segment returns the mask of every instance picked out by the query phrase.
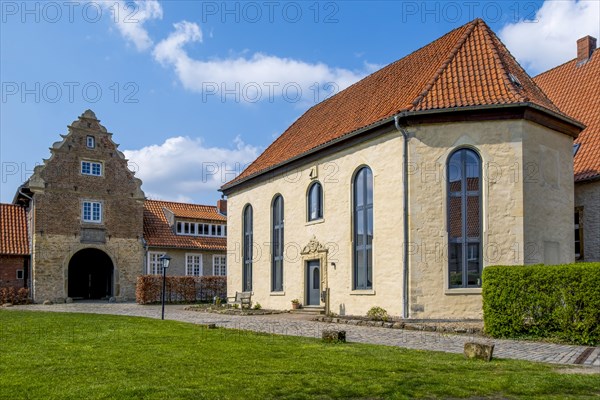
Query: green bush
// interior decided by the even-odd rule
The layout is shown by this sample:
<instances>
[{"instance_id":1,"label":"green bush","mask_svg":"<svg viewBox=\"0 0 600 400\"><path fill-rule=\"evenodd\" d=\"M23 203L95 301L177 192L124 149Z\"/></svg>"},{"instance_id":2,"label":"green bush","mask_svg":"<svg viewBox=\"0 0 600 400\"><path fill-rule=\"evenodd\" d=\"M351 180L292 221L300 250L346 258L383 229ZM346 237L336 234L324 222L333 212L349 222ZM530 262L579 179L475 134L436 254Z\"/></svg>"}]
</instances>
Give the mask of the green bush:
<instances>
[{"instance_id":1,"label":"green bush","mask_svg":"<svg viewBox=\"0 0 600 400\"><path fill-rule=\"evenodd\" d=\"M367 313L367 317L373 320L380 321L387 321L389 318L388 314L386 310L380 307L375 306L370 309Z\"/></svg>"},{"instance_id":2,"label":"green bush","mask_svg":"<svg viewBox=\"0 0 600 400\"><path fill-rule=\"evenodd\" d=\"M600 263L579 263L553 266L543 265L521 266L492 266L484 268L482 289L485 332L494 337L514 338L526 336L544 338L554 338L580 344L593 345L600 343Z\"/></svg>"}]
</instances>

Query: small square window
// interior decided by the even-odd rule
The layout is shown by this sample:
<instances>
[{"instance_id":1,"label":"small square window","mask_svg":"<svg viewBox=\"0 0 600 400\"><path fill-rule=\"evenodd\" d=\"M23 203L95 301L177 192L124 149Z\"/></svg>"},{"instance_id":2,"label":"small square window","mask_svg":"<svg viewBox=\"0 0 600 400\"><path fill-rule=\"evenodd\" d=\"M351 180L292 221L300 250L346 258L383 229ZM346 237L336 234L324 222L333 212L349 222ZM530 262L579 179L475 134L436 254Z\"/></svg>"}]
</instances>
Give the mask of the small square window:
<instances>
[{"instance_id":1,"label":"small square window","mask_svg":"<svg viewBox=\"0 0 600 400\"><path fill-rule=\"evenodd\" d=\"M93 149L94 147L95 149L95 137L93 136L87 136L86 141L87 148Z\"/></svg>"},{"instance_id":2,"label":"small square window","mask_svg":"<svg viewBox=\"0 0 600 400\"><path fill-rule=\"evenodd\" d=\"M24 278L24 270L17 270L16 273L16 279L19 280L23 280Z\"/></svg>"}]
</instances>

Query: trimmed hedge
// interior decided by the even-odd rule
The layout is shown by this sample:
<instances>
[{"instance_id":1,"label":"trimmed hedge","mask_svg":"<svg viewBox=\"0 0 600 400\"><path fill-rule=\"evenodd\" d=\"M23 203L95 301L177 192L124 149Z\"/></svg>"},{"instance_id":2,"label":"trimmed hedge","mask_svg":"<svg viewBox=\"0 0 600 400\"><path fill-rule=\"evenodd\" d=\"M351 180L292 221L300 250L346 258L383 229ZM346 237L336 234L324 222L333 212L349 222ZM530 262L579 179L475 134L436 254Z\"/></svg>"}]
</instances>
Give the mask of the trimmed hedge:
<instances>
[{"instance_id":1,"label":"trimmed hedge","mask_svg":"<svg viewBox=\"0 0 600 400\"><path fill-rule=\"evenodd\" d=\"M203 276L199 277L185 276L166 276L166 302L171 303L185 302L190 303L198 301L212 301L215 296L222 298L226 298L226 292L227 280L225 276ZM137 277L136 294L136 303L143 304L156 303L161 301L162 285L162 275L143 275Z\"/></svg>"},{"instance_id":2,"label":"trimmed hedge","mask_svg":"<svg viewBox=\"0 0 600 400\"><path fill-rule=\"evenodd\" d=\"M600 343L600 263L579 263L563 265L501 266L484 267L482 287L484 322L485 332L494 337L513 338L526 336L544 338L556 338L579 344L594 345Z\"/></svg>"}]
</instances>

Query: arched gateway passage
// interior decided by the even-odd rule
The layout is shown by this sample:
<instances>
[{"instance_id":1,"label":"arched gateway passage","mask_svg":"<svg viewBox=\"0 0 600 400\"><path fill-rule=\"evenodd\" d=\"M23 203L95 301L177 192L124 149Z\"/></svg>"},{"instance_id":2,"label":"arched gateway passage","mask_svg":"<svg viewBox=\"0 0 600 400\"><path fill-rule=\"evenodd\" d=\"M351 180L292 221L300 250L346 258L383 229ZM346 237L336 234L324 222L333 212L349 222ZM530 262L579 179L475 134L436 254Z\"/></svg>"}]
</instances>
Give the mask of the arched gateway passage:
<instances>
[{"instance_id":1,"label":"arched gateway passage","mask_svg":"<svg viewBox=\"0 0 600 400\"><path fill-rule=\"evenodd\" d=\"M68 296L74 299L105 299L113 296L113 271L114 269L112 261L108 255L102 251L94 248L80 250L71 257L68 268Z\"/></svg>"}]
</instances>

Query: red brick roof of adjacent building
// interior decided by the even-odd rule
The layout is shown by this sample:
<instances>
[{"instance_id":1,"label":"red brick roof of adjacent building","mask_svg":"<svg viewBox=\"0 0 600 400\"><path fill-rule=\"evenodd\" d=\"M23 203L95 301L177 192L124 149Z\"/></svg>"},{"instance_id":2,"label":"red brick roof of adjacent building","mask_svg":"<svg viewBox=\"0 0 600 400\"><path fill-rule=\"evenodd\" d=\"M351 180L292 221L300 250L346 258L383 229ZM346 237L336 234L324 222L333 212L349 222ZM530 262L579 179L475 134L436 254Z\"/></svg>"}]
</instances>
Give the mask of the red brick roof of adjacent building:
<instances>
[{"instance_id":1,"label":"red brick roof of adjacent building","mask_svg":"<svg viewBox=\"0 0 600 400\"><path fill-rule=\"evenodd\" d=\"M238 183L268 170L354 132L390 118L402 112L415 112L428 110L457 109L478 106L497 106L528 103L538 106L556 114L561 114L560 110L550 101L512 56L504 45L482 19L477 19L450 32L422 48L370 75L328 99L312 107L297 120L280 136L247 168L236 178L224 185L223 189L231 188Z\"/></svg>"},{"instance_id":2,"label":"red brick roof of adjacent building","mask_svg":"<svg viewBox=\"0 0 600 400\"><path fill-rule=\"evenodd\" d=\"M227 239L223 237L207 237L199 236L177 235L169 225L167 218L164 211L165 208L174 213L176 217L197 222L217 223L226 224L226 217L218 213L217 207L204 205L152 200L146 200L144 206L144 237L149 247L163 247L188 249L225 251Z\"/></svg>"},{"instance_id":3,"label":"red brick roof of adjacent building","mask_svg":"<svg viewBox=\"0 0 600 400\"><path fill-rule=\"evenodd\" d=\"M8 204L0 204L0 254L7 255L29 255L29 243L26 212L24 207Z\"/></svg>"},{"instance_id":4,"label":"red brick roof of adjacent building","mask_svg":"<svg viewBox=\"0 0 600 400\"><path fill-rule=\"evenodd\" d=\"M574 166L575 182L600 178L600 49L596 49L588 61L579 65L576 58L570 61L543 73L535 77L534 80L563 112L584 123L586 127L574 142L580 145L574 159Z\"/></svg>"}]
</instances>

